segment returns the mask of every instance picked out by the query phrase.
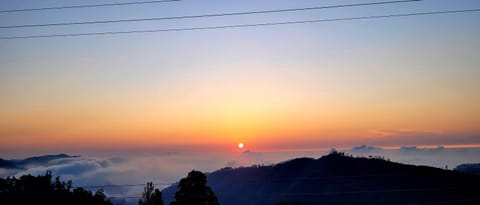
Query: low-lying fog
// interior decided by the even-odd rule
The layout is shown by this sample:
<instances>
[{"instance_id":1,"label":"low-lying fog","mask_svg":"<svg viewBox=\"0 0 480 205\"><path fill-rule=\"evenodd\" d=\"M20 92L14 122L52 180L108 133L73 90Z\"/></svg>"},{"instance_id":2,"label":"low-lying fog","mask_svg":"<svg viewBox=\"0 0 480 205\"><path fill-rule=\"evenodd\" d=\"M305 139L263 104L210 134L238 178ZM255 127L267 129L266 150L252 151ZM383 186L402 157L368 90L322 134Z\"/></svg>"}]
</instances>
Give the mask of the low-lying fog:
<instances>
[{"instance_id":1,"label":"low-lying fog","mask_svg":"<svg viewBox=\"0 0 480 205\"><path fill-rule=\"evenodd\" d=\"M179 180L193 169L205 172L211 172L227 166L233 167L246 166L257 164L271 164L276 163L294 158L303 157L319 158L329 152L328 150L315 151L269 152L257 152L248 150L241 153L226 153L208 154L173 152L169 152L146 155L126 156L121 155L105 157L86 156L74 157L62 157L44 162L32 163L19 167L6 167L0 168L0 177L19 176L26 174L36 175L45 174L48 169L56 176L60 176L64 180L72 180L75 186L81 186L94 190L103 189L107 196L111 197L114 202L126 202L130 204L136 203L143 190L143 185L150 181L154 182L156 187L162 189ZM396 162L419 165L426 165L435 167L452 169L463 163L480 163L480 148L445 148L441 147L429 148L403 147L399 149L384 149L367 146L359 146L346 150L339 150L355 156L382 156ZM67 153L73 155L78 153Z\"/></svg>"}]
</instances>

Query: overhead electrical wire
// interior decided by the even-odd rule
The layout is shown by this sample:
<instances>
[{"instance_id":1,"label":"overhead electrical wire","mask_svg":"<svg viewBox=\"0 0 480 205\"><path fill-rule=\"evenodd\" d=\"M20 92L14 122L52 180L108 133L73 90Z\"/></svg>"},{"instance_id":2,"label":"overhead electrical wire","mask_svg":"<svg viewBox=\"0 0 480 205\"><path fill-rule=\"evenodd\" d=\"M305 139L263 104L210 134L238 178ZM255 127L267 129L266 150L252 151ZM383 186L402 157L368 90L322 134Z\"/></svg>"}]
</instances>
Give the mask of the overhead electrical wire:
<instances>
[{"instance_id":1,"label":"overhead electrical wire","mask_svg":"<svg viewBox=\"0 0 480 205\"><path fill-rule=\"evenodd\" d=\"M272 22L265 23L247 24L239 24L231 25L215 26L197 27L175 28L163 29L141 30L119 31L96 32L88 33L68 33L60 34L38 35L16 36L12 36L0 37L0 40L25 39L43 38L62 37L90 36L101 35L131 34L140 33L153 33L162 32L185 31L212 30L220 29L235 28L259 27L268 26L299 24L315 23L330 22L341 21L364 20L374 19L391 18L399 17L418 16L432 15L447 14L464 13L471 12L480 12L480 8L476 9L456 10L452 10L429 12L407 13L399 14L377 15L370 16L350 17L341 18L319 19L314 20L294 21Z\"/></svg>"},{"instance_id":2,"label":"overhead electrical wire","mask_svg":"<svg viewBox=\"0 0 480 205\"><path fill-rule=\"evenodd\" d=\"M4 10L0 10L0 13L4 13L23 12L38 11L49 10L53 10L74 9L86 8L101 7L110 7L117 6L136 5L147 4L164 3L181 1L183 0L154 0L150 1L145 1L125 2L114 3L96 4L75 5L65 6L48 7L32 8L14 9Z\"/></svg>"},{"instance_id":3,"label":"overhead electrical wire","mask_svg":"<svg viewBox=\"0 0 480 205\"><path fill-rule=\"evenodd\" d=\"M369 6L389 4L405 3L423 1L421 0L398 0L394 1L387 1L366 3L352 4L346 4L327 6L306 7L302 8L279 9L273 10L268 10L250 11L244 12L222 13L213 14L191 15L164 17L145 18L129 19L105 20L92 21L70 22L53 23L37 24L28 24L14 25L0 26L1 29L16 28L39 27L64 26L78 25L95 24L120 23L132 22L155 21L167 20L182 19L202 18L231 16L250 15L260 14L275 13L289 12L302 11L315 10L328 9L339 8L352 7Z\"/></svg>"},{"instance_id":4,"label":"overhead electrical wire","mask_svg":"<svg viewBox=\"0 0 480 205\"><path fill-rule=\"evenodd\" d=\"M74 187L92 188L99 188L116 187L131 187L146 186L145 182L144 184L114 184L96 185L92 185L80 186L76 186ZM161 182L157 183L154 183L154 185L165 186L167 186L172 185L177 183L175 182L169 183L165 182Z\"/></svg>"},{"instance_id":5,"label":"overhead electrical wire","mask_svg":"<svg viewBox=\"0 0 480 205\"><path fill-rule=\"evenodd\" d=\"M461 190L466 188L464 187L456 187L450 186L452 187L432 187L414 188L392 189L384 189L364 190L342 191L327 192L313 193L265 193L260 195L265 195L288 196L295 196L299 197L312 196L325 196L346 195L363 194L376 193L380 193L403 192L427 192L431 191L454 190ZM108 196L105 198L141 198L142 196L129 195L127 196ZM475 199L467 199L470 200L476 200L474 201L480 200L477 198Z\"/></svg>"},{"instance_id":6,"label":"overhead electrical wire","mask_svg":"<svg viewBox=\"0 0 480 205\"><path fill-rule=\"evenodd\" d=\"M327 176L297 177L293 176L287 177L276 177L275 179L269 178L254 178L242 179L243 182L258 182L262 183L266 181L294 180L305 180L314 181L331 180L340 179L363 178L389 178L410 177L412 174L363 174L361 175L343 175ZM141 183L135 184L105 184L89 185L73 186L73 188L81 188L79 187L87 188L91 188L114 187L129 187L146 186L148 183ZM175 185L180 182L172 182L160 181L158 182L151 182L155 185L160 185L158 186L167 185ZM423 174L419 174L419 176L428 176Z\"/></svg>"},{"instance_id":7,"label":"overhead electrical wire","mask_svg":"<svg viewBox=\"0 0 480 205\"><path fill-rule=\"evenodd\" d=\"M387 178L394 177L406 177L411 175L403 174L370 174L368 175L347 175L333 176L311 177L285 177L273 179L258 178L248 179L242 180L245 181L261 182L266 181L274 181L294 179L297 180L313 180L317 181L326 180L336 179L353 178L364 178L385 177L389 177ZM113 184L93 185L73 186L73 188L100 188L123 187L133 187L146 186L146 183L141 183L137 184ZM154 185L164 186L168 186L177 184L179 182L153 182Z\"/></svg>"}]
</instances>

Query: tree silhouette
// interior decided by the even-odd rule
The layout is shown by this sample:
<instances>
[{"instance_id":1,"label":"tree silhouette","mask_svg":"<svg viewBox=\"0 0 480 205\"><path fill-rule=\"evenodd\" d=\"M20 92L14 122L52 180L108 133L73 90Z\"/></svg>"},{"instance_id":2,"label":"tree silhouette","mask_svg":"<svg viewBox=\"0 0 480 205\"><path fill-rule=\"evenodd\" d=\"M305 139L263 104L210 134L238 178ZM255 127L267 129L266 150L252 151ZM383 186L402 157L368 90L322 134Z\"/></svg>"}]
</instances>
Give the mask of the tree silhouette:
<instances>
[{"instance_id":1,"label":"tree silhouette","mask_svg":"<svg viewBox=\"0 0 480 205\"><path fill-rule=\"evenodd\" d=\"M22 176L19 178L13 177L4 179L0 178L0 204L8 204L25 205L38 204L61 205L65 204L76 205L82 205L86 204L95 205L113 205L110 201L106 200L106 196L101 189L93 193L80 187L72 189L72 181L62 182L58 176L53 182L51 172L48 172L44 175L37 176L27 175Z\"/></svg>"},{"instance_id":2,"label":"tree silhouette","mask_svg":"<svg viewBox=\"0 0 480 205\"><path fill-rule=\"evenodd\" d=\"M181 179L178 186L179 190L175 193L175 201L170 203L170 205L219 205L218 199L213 191L210 187L206 186L207 181L205 175L201 172L193 170L188 174L186 178Z\"/></svg>"},{"instance_id":3,"label":"tree silhouette","mask_svg":"<svg viewBox=\"0 0 480 205\"><path fill-rule=\"evenodd\" d=\"M142 200L141 198L138 202L139 205L163 205L162 193L159 190L154 188L154 186L152 182L148 182L146 188L145 186L144 191L142 195Z\"/></svg>"}]
</instances>

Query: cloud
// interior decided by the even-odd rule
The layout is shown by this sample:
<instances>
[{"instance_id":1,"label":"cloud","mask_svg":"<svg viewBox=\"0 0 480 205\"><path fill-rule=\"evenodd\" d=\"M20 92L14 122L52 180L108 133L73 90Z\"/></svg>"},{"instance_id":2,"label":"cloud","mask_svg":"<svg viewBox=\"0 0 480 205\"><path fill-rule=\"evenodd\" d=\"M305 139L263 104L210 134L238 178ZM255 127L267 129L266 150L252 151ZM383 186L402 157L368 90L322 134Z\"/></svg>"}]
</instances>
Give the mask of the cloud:
<instances>
[{"instance_id":1,"label":"cloud","mask_svg":"<svg viewBox=\"0 0 480 205\"><path fill-rule=\"evenodd\" d=\"M90 159L82 158L77 158L75 159L64 159L54 160L46 166L42 166L34 167L16 174L18 176L26 174L38 175L43 174L48 170L51 171L55 175L67 175L78 176L82 174L85 174L89 172L98 170L102 168L105 168L109 166L110 162L103 160Z\"/></svg>"},{"instance_id":2,"label":"cloud","mask_svg":"<svg viewBox=\"0 0 480 205\"><path fill-rule=\"evenodd\" d=\"M0 168L0 177L12 176L19 172L20 171L22 170L18 169L12 169Z\"/></svg>"},{"instance_id":3,"label":"cloud","mask_svg":"<svg viewBox=\"0 0 480 205\"><path fill-rule=\"evenodd\" d=\"M90 185L91 183L98 184L111 184L111 180L106 176L110 175L117 174L115 169L111 168L114 163L108 160L99 159L79 158L73 159L62 159L54 160L46 166L39 166L27 169L28 170L21 171L15 174L17 177L28 174L36 175L40 175L44 174L48 171L51 171L54 176L61 176L63 180L72 180L74 184L79 186L86 185Z\"/></svg>"},{"instance_id":4,"label":"cloud","mask_svg":"<svg viewBox=\"0 0 480 205\"><path fill-rule=\"evenodd\" d=\"M130 186L92 187L88 189L94 190L102 188L108 196L141 196L145 183L152 181L158 189L162 189L184 177L193 169L205 172L212 172L227 166L233 167L246 166L257 164L270 164L301 157L319 158L327 152L321 151L270 152L259 152L251 151L232 153L183 153L150 155L146 156L130 155L99 157L83 157L54 159L45 164L27 168L26 170L0 169L0 174L5 174L19 176L25 174L43 175L49 169L55 175L61 176L61 180L72 180L75 186L83 187L97 185L136 185ZM440 167L447 165L452 168L459 164L469 162L477 162L480 155L480 149L476 148L464 149L455 149L438 147L426 149L413 146L399 149L382 149L372 146L362 145L344 151L356 155L377 155L399 162ZM138 199L132 198L126 198L127 204L136 204ZM122 199L115 198L117 203Z\"/></svg>"},{"instance_id":5,"label":"cloud","mask_svg":"<svg viewBox=\"0 0 480 205\"><path fill-rule=\"evenodd\" d=\"M117 157L108 159L77 157L74 158L66 157L64 158L54 159L42 164L31 165L23 170L5 169L0 170L1 177L10 176L19 177L23 175L42 175L51 170L53 177L60 176L62 181L72 180L74 186L78 186L82 187L86 186L103 185L109 185L114 184L116 178L120 175L124 177L129 175L129 168L120 168L117 166L126 162L126 159ZM123 195L129 193L129 189L122 187L108 187L104 192L109 195ZM94 191L100 187L92 187L91 190Z\"/></svg>"},{"instance_id":6,"label":"cloud","mask_svg":"<svg viewBox=\"0 0 480 205\"><path fill-rule=\"evenodd\" d=\"M415 153L422 152L436 152L443 151L445 148L442 146L438 146L434 148L419 148L415 146L403 146L398 149L402 152L406 153L410 153L415 152Z\"/></svg>"},{"instance_id":7,"label":"cloud","mask_svg":"<svg viewBox=\"0 0 480 205\"><path fill-rule=\"evenodd\" d=\"M359 145L361 146L356 146L351 149L351 151L360 152L373 152L382 150L382 148L371 146L363 145Z\"/></svg>"},{"instance_id":8,"label":"cloud","mask_svg":"<svg viewBox=\"0 0 480 205\"><path fill-rule=\"evenodd\" d=\"M371 131L374 133L376 133L382 136L432 136L442 134L441 132L428 130L416 130L398 129L378 129Z\"/></svg>"}]
</instances>

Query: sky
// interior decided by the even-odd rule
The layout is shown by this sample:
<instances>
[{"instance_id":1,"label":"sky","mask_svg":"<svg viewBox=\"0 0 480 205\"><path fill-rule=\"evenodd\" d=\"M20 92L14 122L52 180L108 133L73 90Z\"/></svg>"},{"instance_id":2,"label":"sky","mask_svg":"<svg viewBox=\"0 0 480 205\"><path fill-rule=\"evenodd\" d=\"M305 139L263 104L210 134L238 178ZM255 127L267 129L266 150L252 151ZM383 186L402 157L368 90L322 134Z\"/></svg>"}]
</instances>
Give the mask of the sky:
<instances>
[{"instance_id":1,"label":"sky","mask_svg":"<svg viewBox=\"0 0 480 205\"><path fill-rule=\"evenodd\" d=\"M0 150L3 155L23 153L58 152L64 150L129 150L142 149L238 152L237 144L242 141L247 149L258 151L309 150L365 144L377 146L451 146L480 144L480 57L480 26L480 12L450 14L260 27L115 35L8 40L0 40ZM32 28L0 29L0 37L12 36L180 28L322 19L480 8L480 0L425 0L419 2L256 15L141 22ZM32 24L209 14L374 2L379 1L324 0L269 0L259 1L217 0L201 1L185 0L177 2L97 8L0 13L0 25ZM100 1L55 0L33 1L1 0L0 10L96 3Z\"/></svg>"}]
</instances>

